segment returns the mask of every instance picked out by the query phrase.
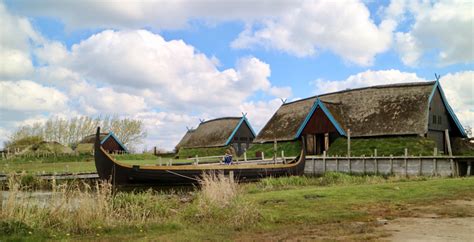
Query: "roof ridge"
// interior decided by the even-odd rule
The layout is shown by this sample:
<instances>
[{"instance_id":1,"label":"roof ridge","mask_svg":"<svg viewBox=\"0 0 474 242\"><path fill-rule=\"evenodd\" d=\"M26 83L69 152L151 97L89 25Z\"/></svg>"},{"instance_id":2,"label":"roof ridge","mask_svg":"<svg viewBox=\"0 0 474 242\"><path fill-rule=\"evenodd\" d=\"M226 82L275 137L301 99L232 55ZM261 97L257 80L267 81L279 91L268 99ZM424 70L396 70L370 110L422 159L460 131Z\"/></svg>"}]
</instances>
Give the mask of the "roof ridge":
<instances>
[{"instance_id":1,"label":"roof ridge","mask_svg":"<svg viewBox=\"0 0 474 242\"><path fill-rule=\"evenodd\" d=\"M355 91L359 91L367 89L389 88L397 87L418 86L431 85L436 83L436 81L424 81L420 82L412 82L402 83L384 84L371 86L354 88L352 89L339 90L339 91L332 92L316 95L301 99L290 102L284 104L282 105L286 105L304 101L315 98L327 96L329 95L342 93Z\"/></svg>"},{"instance_id":2,"label":"roof ridge","mask_svg":"<svg viewBox=\"0 0 474 242\"><path fill-rule=\"evenodd\" d=\"M228 120L235 119L239 119L239 120L243 118L241 117L232 117L228 116L230 117L222 117L209 120L199 123L202 124L211 122L221 120L230 119Z\"/></svg>"}]
</instances>

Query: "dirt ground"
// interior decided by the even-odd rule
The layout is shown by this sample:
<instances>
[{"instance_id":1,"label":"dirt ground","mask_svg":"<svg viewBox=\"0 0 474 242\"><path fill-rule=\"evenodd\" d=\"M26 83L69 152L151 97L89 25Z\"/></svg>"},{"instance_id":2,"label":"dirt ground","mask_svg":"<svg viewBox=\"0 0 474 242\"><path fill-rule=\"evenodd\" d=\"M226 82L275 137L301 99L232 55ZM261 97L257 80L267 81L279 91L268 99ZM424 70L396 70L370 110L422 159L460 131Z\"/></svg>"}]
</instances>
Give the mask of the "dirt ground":
<instances>
[{"instance_id":1,"label":"dirt ground","mask_svg":"<svg viewBox=\"0 0 474 242\"><path fill-rule=\"evenodd\" d=\"M458 200L445 203L435 207L414 208L412 216L403 218L398 218L387 222L382 228L387 233L391 236L384 238L391 241L474 241L474 218L472 215L474 212L474 200Z\"/></svg>"}]
</instances>

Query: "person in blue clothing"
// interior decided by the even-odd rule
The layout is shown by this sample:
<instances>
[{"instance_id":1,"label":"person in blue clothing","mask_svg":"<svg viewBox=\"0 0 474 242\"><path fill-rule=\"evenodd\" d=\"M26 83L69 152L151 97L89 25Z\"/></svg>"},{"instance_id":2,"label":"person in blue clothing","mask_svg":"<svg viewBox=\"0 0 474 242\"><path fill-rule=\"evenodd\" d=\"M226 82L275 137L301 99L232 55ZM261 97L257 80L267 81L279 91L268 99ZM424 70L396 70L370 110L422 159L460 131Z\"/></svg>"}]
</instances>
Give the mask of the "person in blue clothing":
<instances>
[{"instance_id":1,"label":"person in blue clothing","mask_svg":"<svg viewBox=\"0 0 474 242\"><path fill-rule=\"evenodd\" d=\"M232 163L232 154L230 150L228 149L227 149L224 156L224 164L229 165L233 164Z\"/></svg>"}]
</instances>

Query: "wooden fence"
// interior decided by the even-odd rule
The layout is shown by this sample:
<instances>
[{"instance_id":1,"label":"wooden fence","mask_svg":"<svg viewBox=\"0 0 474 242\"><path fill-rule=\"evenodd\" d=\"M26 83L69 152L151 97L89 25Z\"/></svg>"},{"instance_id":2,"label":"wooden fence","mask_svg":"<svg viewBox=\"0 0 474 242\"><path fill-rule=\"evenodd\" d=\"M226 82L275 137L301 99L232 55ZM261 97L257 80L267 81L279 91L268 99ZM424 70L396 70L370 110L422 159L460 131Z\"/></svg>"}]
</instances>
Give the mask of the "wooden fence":
<instances>
[{"instance_id":1,"label":"wooden fence","mask_svg":"<svg viewBox=\"0 0 474 242\"><path fill-rule=\"evenodd\" d=\"M310 175L321 175L328 171L341 172L356 174L397 175L408 176L443 176L474 175L474 170L472 166L474 163L474 157L438 156L393 156L349 157L306 156L305 174Z\"/></svg>"}]
</instances>

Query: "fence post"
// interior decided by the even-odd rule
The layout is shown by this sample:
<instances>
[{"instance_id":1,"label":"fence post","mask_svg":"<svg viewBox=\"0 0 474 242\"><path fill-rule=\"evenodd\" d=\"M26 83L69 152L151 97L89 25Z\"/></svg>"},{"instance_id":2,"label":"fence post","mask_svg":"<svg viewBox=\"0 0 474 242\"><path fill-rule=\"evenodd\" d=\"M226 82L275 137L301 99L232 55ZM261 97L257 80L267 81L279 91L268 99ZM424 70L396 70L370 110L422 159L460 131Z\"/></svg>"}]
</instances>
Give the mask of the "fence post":
<instances>
[{"instance_id":1,"label":"fence post","mask_svg":"<svg viewBox=\"0 0 474 242\"><path fill-rule=\"evenodd\" d=\"M433 175L436 176L438 175L437 168L437 158L436 160L437 152L437 147L435 147L433 153L434 151L433 155L434 159L433 157Z\"/></svg>"},{"instance_id":2,"label":"fence post","mask_svg":"<svg viewBox=\"0 0 474 242\"><path fill-rule=\"evenodd\" d=\"M245 150L244 155L244 161L247 161L247 154Z\"/></svg>"},{"instance_id":3,"label":"fence post","mask_svg":"<svg viewBox=\"0 0 474 242\"><path fill-rule=\"evenodd\" d=\"M286 163L285 158L284 150L281 151L281 156L283 160L284 165Z\"/></svg>"},{"instance_id":4,"label":"fence post","mask_svg":"<svg viewBox=\"0 0 474 242\"><path fill-rule=\"evenodd\" d=\"M472 167L472 163L470 160L468 163L467 174L467 176L470 176L471 174Z\"/></svg>"},{"instance_id":5,"label":"fence post","mask_svg":"<svg viewBox=\"0 0 474 242\"><path fill-rule=\"evenodd\" d=\"M350 137L351 139L350 129L348 129L347 132L347 156L349 157L351 156L350 152L351 154L350 140L351 142Z\"/></svg>"},{"instance_id":6,"label":"fence post","mask_svg":"<svg viewBox=\"0 0 474 242\"><path fill-rule=\"evenodd\" d=\"M422 174L422 166L423 162L422 164L422 160L421 156L422 157L420 153L419 155L420 159L419 157L419 176L422 176L423 172Z\"/></svg>"},{"instance_id":7,"label":"fence post","mask_svg":"<svg viewBox=\"0 0 474 242\"><path fill-rule=\"evenodd\" d=\"M394 171L393 173L393 156L394 155L390 154L390 175L393 175Z\"/></svg>"},{"instance_id":8,"label":"fence post","mask_svg":"<svg viewBox=\"0 0 474 242\"><path fill-rule=\"evenodd\" d=\"M374 166L375 172L375 174L378 175L378 162L377 155L378 157L377 150L378 149L374 149L374 162L375 168Z\"/></svg>"},{"instance_id":9,"label":"fence post","mask_svg":"<svg viewBox=\"0 0 474 242\"><path fill-rule=\"evenodd\" d=\"M229 171L229 178L232 183L234 182L234 171L230 170L232 171Z\"/></svg>"},{"instance_id":10,"label":"fence post","mask_svg":"<svg viewBox=\"0 0 474 242\"><path fill-rule=\"evenodd\" d=\"M195 164L198 165L199 163L199 159L198 155L195 155Z\"/></svg>"},{"instance_id":11,"label":"fence post","mask_svg":"<svg viewBox=\"0 0 474 242\"><path fill-rule=\"evenodd\" d=\"M326 171L326 151L323 151L323 175Z\"/></svg>"},{"instance_id":12,"label":"fence post","mask_svg":"<svg viewBox=\"0 0 474 242\"><path fill-rule=\"evenodd\" d=\"M405 177L408 177L408 161L407 163L408 150L409 149L405 148L404 157L405 173Z\"/></svg>"},{"instance_id":13,"label":"fence post","mask_svg":"<svg viewBox=\"0 0 474 242\"><path fill-rule=\"evenodd\" d=\"M362 156L363 162L363 173L365 176L366 172L366 162L365 155Z\"/></svg>"},{"instance_id":14,"label":"fence post","mask_svg":"<svg viewBox=\"0 0 474 242\"><path fill-rule=\"evenodd\" d=\"M264 152L262 151L261 155L262 153L262 161L265 160L264 156Z\"/></svg>"},{"instance_id":15,"label":"fence post","mask_svg":"<svg viewBox=\"0 0 474 242\"><path fill-rule=\"evenodd\" d=\"M162 165L162 157L160 157L158 158L159 164L161 167Z\"/></svg>"}]
</instances>

